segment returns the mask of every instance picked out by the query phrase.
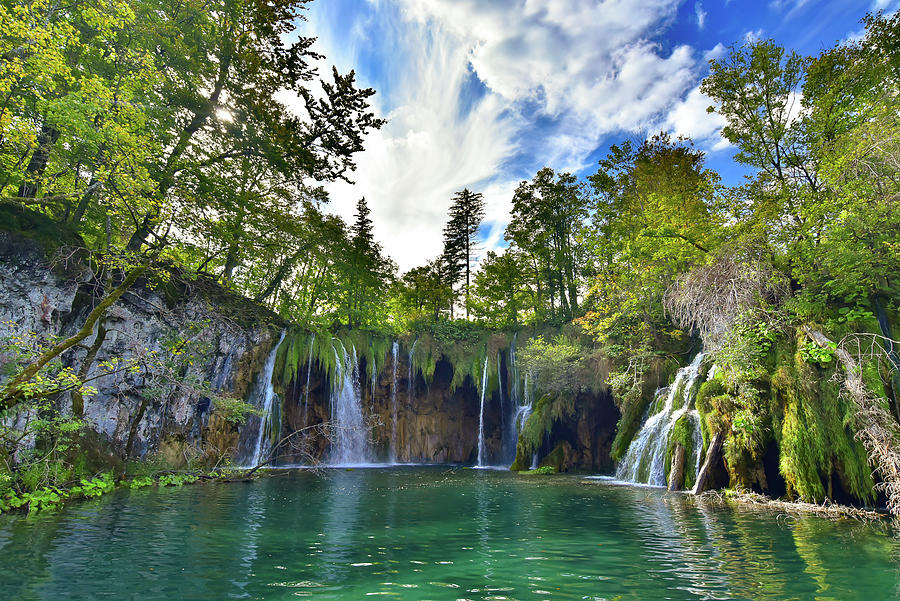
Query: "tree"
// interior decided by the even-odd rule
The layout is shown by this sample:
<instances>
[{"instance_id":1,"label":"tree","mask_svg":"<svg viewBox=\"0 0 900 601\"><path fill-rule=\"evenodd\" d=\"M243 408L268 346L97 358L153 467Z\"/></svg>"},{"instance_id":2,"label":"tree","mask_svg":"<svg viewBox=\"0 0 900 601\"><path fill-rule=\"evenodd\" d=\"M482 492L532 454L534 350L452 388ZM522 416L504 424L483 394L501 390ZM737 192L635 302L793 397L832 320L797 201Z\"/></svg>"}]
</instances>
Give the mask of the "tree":
<instances>
[{"instance_id":1,"label":"tree","mask_svg":"<svg viewBox=\"0 0 900 601\"><path fill-rule=\"evenodd\" d=\"M412 321L422 318L429 318L437 321L452 303L453 293L446 270L446 265L440 257L422 266L411 269L403 275L397 284L397 293L400 298L400 306Z\"/></svg>"},{"instance_id":2,"label":"tree","mask_svg":"<svg viewBox=\"0 0 900 601\"><path fill-rule=\"evenodd\" d=\"M530 182L523 180L515 191L510 221L505 236L514 246L522 251L527 259L535 290L535 315L542 315L545 292L550 302L549 315L565 320L577 316L582 283L581 270L584 249L581 234L588 214L590 199L579 186L575 177L568 173L556 174L551 168L542 168Z\"/></svg>"},{"instance_id":3,"label":"tree","mask_svg":"<svg viewBox=\"0 0 900 601\"><path fill-rule=\"evenodd\" d=\"M475 277L473 309L476 315L495 327L507 327L519 324L522 311L527 307L531 291L528 287L524 261L521 251L514 249L508 249L501 254L490 251L486 254Z\"/></svg>"},{"instance_id":4,"label":"tree","mask_svg":"<svg viewBox=\"0 0 900 601\"><path fill-rule=\"evenodd\" d=\"M451 286L457 284L465 274L465 298L466 318L469 319L470 306L471 274L477 248L476 236L485 214L485 207L482 193L475 193L466 188L454 195L452 204L449 210L449 219L444 229L444 259L447 264Z\"/></svg>"},{"instance_id":5,"label":"tree","mask_svg":"<svg viewBox=\"0 0 900 601\"><path fill-rule=\"evenodd\" d=\"M304 234L299 224L321 221L316 206L323 198L314 183L348 177L366 132L383 124L368 108L372 89L357 89L354 72L321 77L312 62L323 58L311 48L315 38L292 35L308 0L179 2L169 0L95 1L62 4L40 0L19 0L0 10L0 53L4 58L0 78L0 189L4 204L32 207L61 222L72 223L90 251L102 249L92 305L103 309L116 300L123 283L130 285L161 257L199 271L214 272L222 281L273 305L285 280L290 280L305 250L320 246L320 240ZM53 357L47 356L13 377L16 389L3 392L11 399ZM92 324L103 324L102 311L78 332L90 336ZM302 108L294 111L283 98L292 93ZM382 256L377 269L390 271ZM330 222L314 232L335 229ZM351 299L354 308L364 301Z\"/></svg>"},{"instance_id":6,"label":"tree","mask_svg":"<svg viewBox=\"0 0 900 601\"><path fill-rule=\"evenodd\" d=\"M774 182L781 186L793 181L803 181L815 189L817 181L796 122L801 110L801 88L806 60L795 52L788 52L771 40L760 40L731 48L723 58L710 61L710 74L701 83L701 92L718 102L718 107L709 107L709 112L720 112L728 122L721 134L740 150L734 158L739 162L765 171Z\"/></svg>"},{"instance_id":7,"label":"tree","mask_svg":"<svg viewBox=\"0 0 900 601\"><path fill-rule=\"evenodd\" d=\"M374 240L373 223L369 217L370 211L364 197L357 202L356 219L350 230L349 244L346 250L343 278L345 292L344 307L350 328L374 324L396 268L392 261L384 256L381 246Z\"/></svg>"},{"instance_id":8,"label":"tree","mask_svg":"<svg viewBox=\"0 0 900 601\"><path fill-rule=\"evenodd\" d=\"M668 328L662 305L663 295L677 276L695 265L706 263L722 243L725 214L718 192L719 176L704 167L705 156L686 140L673 140L661 133L636 147L629 142L612 146L606 158L601 160L598 172L588 178L596 193L598 202L593 217L594 230L588 237L596 274L588 295L590 310L580 323L601 339L616 339L620 344L640 346Z\"/></svg>"}]
</instances>

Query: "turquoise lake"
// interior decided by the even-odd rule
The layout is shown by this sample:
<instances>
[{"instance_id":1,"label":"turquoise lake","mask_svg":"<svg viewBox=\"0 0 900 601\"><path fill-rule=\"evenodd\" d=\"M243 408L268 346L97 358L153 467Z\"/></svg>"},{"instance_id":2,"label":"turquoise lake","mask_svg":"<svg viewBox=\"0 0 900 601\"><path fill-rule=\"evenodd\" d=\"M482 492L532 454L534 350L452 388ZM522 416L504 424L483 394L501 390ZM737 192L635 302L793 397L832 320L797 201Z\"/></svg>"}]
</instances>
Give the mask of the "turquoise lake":
<instances>
[{"instance_id":1,"label":"turquoise lake","mask_svg":"<svg viewBox=\"0 0 900 601\"><path fill-rule=\"evenodd\" d=\"M94 501L72 504L60 512L29 516L0 516L0 600L80 600L367 599L586 599L625 600L760 599L876 600L900 598L900 539L890 523L869 524L700 504L684 495L607 483L585 484L575 476L518 476L508 472L441 467L297 471L250 483L212 484L118 492Z\"/></svg>"}]
</instances>

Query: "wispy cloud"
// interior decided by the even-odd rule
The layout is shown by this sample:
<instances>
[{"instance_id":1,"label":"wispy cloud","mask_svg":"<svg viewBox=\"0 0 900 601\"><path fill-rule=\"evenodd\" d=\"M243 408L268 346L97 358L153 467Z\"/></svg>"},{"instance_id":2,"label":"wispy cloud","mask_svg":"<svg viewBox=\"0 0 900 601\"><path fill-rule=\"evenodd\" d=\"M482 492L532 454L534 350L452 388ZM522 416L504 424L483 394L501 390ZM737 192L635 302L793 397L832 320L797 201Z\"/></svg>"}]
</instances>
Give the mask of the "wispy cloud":
<instances>
[{"instance_id":1,"label":"wispy cloud","mask_svg":"<svg viewBox=\"0 0 900 601\"><path fill-rule=\"evenodd\" d=\"M764 30L761 28L754 30L750 30L744 33L744 40L749 43L754 43L760 40L764 34Z\"/></svg>"},{"instance_id":2,"label":"wispy cloud","mask_svg":"<svg viewBox=\"0 0 900 601\"><path fill-rule=\"evenodd\" d=\"M673 20L680 0L605 0L597 3L578 0L499 0L488 3L475 0L369 0L362 14L347 7L339 19L341 0L314 5L309 25L325 54L347 67L376 57L383 60L365 83L379 88L378 109L390 121L381 131L372 133L357 160L356 184L336 183L328 186L334 212L351 219L356 200L364 194L372 208L377 237L404 270L437 255L441 249L441 232L452 193L466 186L485 192L487 215L483 232L485 251L500 246L515 184L545 165L577 172L608 133L646 130L671 108L694 83L697 60L690 46L663 48L655 39Z\"/></svg>"},{"instance_id":3,"label":"wispy cloud","mask_svg":"<svg viewBox=\"0 0 900 601\"><path fill-rule=\"evenodd\" d=\"M698 29L703 30L705 27L706 19L707 15L707 11L703 10L701 2L697 1L694 6Z\"/></svg>"}]
</instances>

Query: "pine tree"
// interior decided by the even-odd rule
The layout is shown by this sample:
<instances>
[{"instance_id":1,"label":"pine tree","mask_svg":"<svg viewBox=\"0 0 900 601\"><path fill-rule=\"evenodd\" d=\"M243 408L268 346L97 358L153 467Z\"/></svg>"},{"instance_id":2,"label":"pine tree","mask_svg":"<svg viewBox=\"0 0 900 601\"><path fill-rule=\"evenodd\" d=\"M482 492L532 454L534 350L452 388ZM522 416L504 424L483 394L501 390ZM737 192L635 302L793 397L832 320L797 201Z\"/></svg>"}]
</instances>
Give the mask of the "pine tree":
<instances>
[{"instance_id":1,"label":"pine tree","mask_svg":"<svg viewBox=\"0 0 900 601\"><path fill-rule=\"evenodd\" d=\"M449 210L449 220L444 229L444 258L451 286L457 284L465 274L465 294L466 318L469 318L471 271L475 253L478 249L475 237L484 218L485 207L482 193L475 193L466 188L453 196L453 203Z\"/></svg>"},{"instance_id":2,"label":"pine tree","mask_svg":"<svg viewBox=\"0 0 900 601\"><path fill-rule=\"evenodd\" d=\"M345 283L347 292L345 301L349 327L364 325L385 290L394 270L394 264L383 255L383 250L375 240L373 232L373 223L369 216L371 212L364 197L357 202L356 220L350 228L349 245L346 261Z\"/></svg>"}]
</instances>

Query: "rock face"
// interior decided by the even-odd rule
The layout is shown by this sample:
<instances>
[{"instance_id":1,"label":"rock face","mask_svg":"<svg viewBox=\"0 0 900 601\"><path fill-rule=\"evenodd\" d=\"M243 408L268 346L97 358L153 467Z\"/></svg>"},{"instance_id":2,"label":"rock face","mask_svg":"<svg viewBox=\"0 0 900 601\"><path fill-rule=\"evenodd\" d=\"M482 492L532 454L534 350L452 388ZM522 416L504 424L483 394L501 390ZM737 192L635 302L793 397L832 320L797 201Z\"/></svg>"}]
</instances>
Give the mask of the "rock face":
<instances>
[{"instance_id":1,"label":"rock face","mask_svg":"<svg viewBox=\"0 0 900 601\"><path fill-rule=\"evenodd\" d=\"M202 393L206 387L230 396L244 397L251 379L280 331L270 320L256 319L249 326L221 310L222 303L207 291L179 290L174 300L164 293L165 287L150 288L146 282L138 284L108 310L105 324L108 334L87 377L97 374L98 365L116 356L127 361L141 356L150 361L170 361L180 379L193 385L178 385L166 380L151 381L146 370L109 374L89 382L98 393L85 399L84 419L120 456L144 457L149 453L159 453L175 466L191 458L211 457L234 444L238 431L215 413L210 398ZM0 231L0 336L36 334L39 338L70 335L78 329L93 306L89 293L94 274L82 263L72 261L68 270L51 265L40 245L28 239ZM88 351L78 348L66 361L77 370ZM59 399L63 411L70 410L69 396ZM182 354L172 353L183 340ZM9 361L11 357L0 357L0 364ZM83 342L90 346L93 336Z\"/></svg>"},{"instance_id":2,"label":"rock face","mask_svg":"<svg viewBox=\"0 0 900 601\"><path fill-rule=\"evenodd\" d=\"M392 457L400 463L449 463L474 464L477 459L480 393L472 379L468 376L460 387L450 390L454 367L445 358L437 361L432 380L427 382L417 373L415 386L410 387L408 379L409 366L406 353L400 353L398 360L396 392L397 404L397 420L394 426L391 404L393 384L391 364L382 369L373 383L361 377L359 384L361 404L370 427L370 444L376 461L386 462ZM559 470L611 471L613 467L610 450L619 414L608 394L578 393L574 415L556 422L539 453L538 462L555 465ZM330 414L331 386L326 376L313 365L308 400L305 395L306 367L296 372L299 382L293 381L284 389L281 438L308 426L317 426L327 422ZM485 397L484 429L486 465L509 468L513 458L504 456L504 432L511 432L506 422L512 418L509 402L497 388ZM313 429L306 438L306 444L302 450L285 446L278 453L282 465L299 463L310 460L328 462L328 438ZM503 390L509 390L508 373L504 371ZM565 454L552 452L564 444ZM308 404L304 423L304 401ZM360 373L367 371L363 362Z\"/></svg>"},{"instance_id":3,"label":"rock face","mask_svg":"<svg viewBox=\"0 0 900 601\"><path fill-rule=\"evenodd\" d=\"M240 439L255 436L261 420L252 417L242 429L227 422L216 408L215 395L246 399L284 325L275 316L209 282L174 283L178 278L161 282L139 282L108 310L105 321L106 337L87 376L93 379L103 361L111 359L164 362L170 370L169 378L160 378L149 368L122 371L90 380L97 393L84 399L84 419L106 447L121 458L141 458L157 454L169 465L182 465L191 459L212 463L225 454L236 457ZM481 393L470 376L451 391L454 367L446 358L438 359L428 383L418 371L410 383L408 349L403 349L395 367L387 356L374 380L363 375L358 383L361 406L368 425L372 459L383 461L474 464L477 456ZM67 269L51 264L38 242L0 231L0 335L67 336L78 330L93 306L94 275L81 261L70 261ZM277 449L279 465L328 460L328 433L314 428L328 423L331 415L332 382L319 364L302 362L288 384L277 388L281 439L310 425L314 429ZM608 467L609 446L618 416L606 395L579 394L576 416L555 426L541 454L546 455L563 442L567 445L560 469L595 469ZM484 400L484 437L486 464L508 467L511 430L510 375L503 361L501 386L491 389ZM69 365L79 370L94 336L66 358ZM71 399L66 395L58 400L63 411L71 411ZM368 372L364 356L359 365L360 375ZM391 404L396 394L396 424ZM12 358L0 356L0 367Z\"/></svg>"},{"instance_id":4,"label":"rock face","mask_svg":"<svg viewBox=\"0 0 900 601\"><path fill-rule=\"evenodd\" d=\"M438 361L432 382L427 385L419 373L410 399L407 358L400 357L398 367L397 392L397 425L393 426L393 413L391 404L393 382L391 366L381 372L375 381L374 392L371 382L360 382L361 401L370 426L370 443L377 461L387 461L393 456L401 463L472 463L477 449L479 395L473 383L468 378L464 385L451 392L452 365L445 360ZM307 422L303 422L304 384L287 386L283 403L282 435L286 436L306 425L323 424L329 420L331 387L325 375L314 369L311 377ZM313 433L308 451L316 460L328 461L328 443L323 436ZM300 462L304 457L288 449L282 449L283 463ZM499 452L499 438L489 442ZM396 439L392 450L392 437L396 430ZM360 372L366 372L364 362ZM305 367L300 376L305 379Z\"/></svg>"}]
</instances>

